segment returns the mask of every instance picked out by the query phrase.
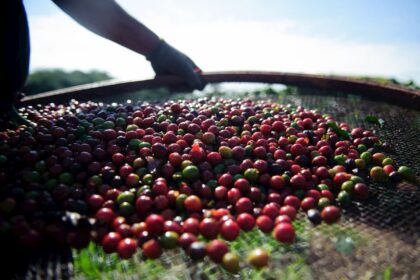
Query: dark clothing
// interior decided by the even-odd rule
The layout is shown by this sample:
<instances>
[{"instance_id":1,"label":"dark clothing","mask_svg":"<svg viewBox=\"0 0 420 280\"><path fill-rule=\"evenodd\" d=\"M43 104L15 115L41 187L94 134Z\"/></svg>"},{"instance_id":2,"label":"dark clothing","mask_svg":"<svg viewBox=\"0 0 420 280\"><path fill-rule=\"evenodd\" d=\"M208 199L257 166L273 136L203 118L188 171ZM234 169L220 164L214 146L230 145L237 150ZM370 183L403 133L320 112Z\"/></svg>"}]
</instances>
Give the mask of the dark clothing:
<instances>
[{"instance_id":1,"label":"dark clothing","mask_svg":"<svg viewBox=\"0 0 420 280\"><path fill-rule=\"evenodd\" d=\"M0 114L7 112L13 104L16 93L21 90L25 83L29 69L30 47L28 22L25 10L23 5L22 0L0 0L0 10L2 22L1 27L1 34L3 49L1 64L0 87Z\"/></svg>"}]
</instances>

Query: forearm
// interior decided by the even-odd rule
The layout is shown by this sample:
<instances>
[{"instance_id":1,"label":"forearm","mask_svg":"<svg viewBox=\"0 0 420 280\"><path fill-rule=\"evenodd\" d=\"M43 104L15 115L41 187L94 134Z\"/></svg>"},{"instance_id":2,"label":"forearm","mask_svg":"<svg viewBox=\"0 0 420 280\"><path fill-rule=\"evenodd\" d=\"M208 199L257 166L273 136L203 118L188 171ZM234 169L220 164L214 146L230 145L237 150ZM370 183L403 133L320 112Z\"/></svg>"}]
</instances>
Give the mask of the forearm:
<instances>
[{"instance_id":1,"label":"forearm","mask_svg":"<svg viewBox=\"0 0 420 280\"><path fill-rule=\"evenodd\" d=\"M59 7L83 26L95 33L103 37L115 42L136 52L145 55L149 54L159 43L159 37L153 32L128 14L113 0L53 0Z\"/></svg>"}]
</instances>

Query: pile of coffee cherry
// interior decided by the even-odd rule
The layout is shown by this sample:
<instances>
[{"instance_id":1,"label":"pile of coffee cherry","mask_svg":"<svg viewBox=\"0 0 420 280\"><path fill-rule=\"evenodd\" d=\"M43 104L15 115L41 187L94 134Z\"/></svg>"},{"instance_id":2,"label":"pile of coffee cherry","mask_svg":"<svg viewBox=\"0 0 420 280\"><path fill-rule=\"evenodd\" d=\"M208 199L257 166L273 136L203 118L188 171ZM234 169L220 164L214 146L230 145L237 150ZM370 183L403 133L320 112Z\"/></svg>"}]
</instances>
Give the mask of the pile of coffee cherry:
<instances>
[{"instance_id":1,"label":"pile of coffee cherry","mask_svg":"<svg viewBox=\"0 0 420 280\"><path fill-rule=\"evenodd\" d=\"M221 263L228 271L237 272L239 268L239 257L233 252L229 252L229 244L243 232L259 229L285 244L293 243L296 237L293 221L299 211L304 212L312 224L335 223L340 219L341 209L350 206L353 200L367 200L369 192L366 180L385 181L413 180L415 176L412 170L405 166L396 167L392 159L380 152L381 141L371 131L360 128L350 129L346 123L339 123L330 116L302 108L265 101L218 99L201 99L149 104L143 102L118 104L84 103L73 101L65 105L27 106L22 113L36 125L31 127L24 126L0 131L0 235L16 238L23 246L37 248L46 243L69 245L75 248L84 248L92 241L101 245L106 253L116 253L123 259L131 258L137 252L148 258L158 258L163 250L181 246L193 260L200 260L207 256L216 263ZM259 268L268 264L268 254L262 248L249 253L248 262Z\"/></svg>"}]
</instances>

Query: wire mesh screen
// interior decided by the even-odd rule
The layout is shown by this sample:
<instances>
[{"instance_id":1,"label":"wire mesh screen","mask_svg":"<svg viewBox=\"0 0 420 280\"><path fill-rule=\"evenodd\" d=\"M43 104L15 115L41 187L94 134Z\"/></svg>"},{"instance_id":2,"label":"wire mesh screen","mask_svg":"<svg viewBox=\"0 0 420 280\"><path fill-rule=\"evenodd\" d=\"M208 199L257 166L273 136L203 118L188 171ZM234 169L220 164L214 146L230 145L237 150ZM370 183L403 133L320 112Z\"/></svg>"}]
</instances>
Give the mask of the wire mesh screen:
<instances>
[{"instance_id":1,"label":"wire mesh screen","mask_svg":"<svg viewBox=\"0 0 420 280\"><path fill-rule=\"evenodd\" d=\"M314 227L301 213L294 224L298 240L292 245L282 245L271 237L256 230L241 234L238 239L230 243L230 248L244 260L248 251L256 247L266 248L270 253L269 268L258 270L246 267L236 275L230 274L207 259L200 262L193 262L181 249L167 250L159 260L146 260L139 254L129 261L122 261L113 255L106 255L93 244L81 251L59 250L48 250L28 256L29 266L21 268L17 278L42 279L49 278L104 279L288 279L420 279L420 196L419 187L405 182L397 185L390 183L369 183L371 192L370 200L360 203L355 203L349 208L345 210L340 222L334 225L321 225ZM388 144L385 153L393 158L398 165L407 165L414 169L416 174L420 174L420 111L408 109L374 100L370 100L354 95L346 95L333 92L316 91L311 89L299 89L294 91L285 91L273 95L257 94L252 98L269 98L277 102L288 103L330 114L340 121L348 122L350 126L373 127L377 135ZM385 120L382 127L366 123L365 118L369 114Z\"/></svg>"}]
</instances>

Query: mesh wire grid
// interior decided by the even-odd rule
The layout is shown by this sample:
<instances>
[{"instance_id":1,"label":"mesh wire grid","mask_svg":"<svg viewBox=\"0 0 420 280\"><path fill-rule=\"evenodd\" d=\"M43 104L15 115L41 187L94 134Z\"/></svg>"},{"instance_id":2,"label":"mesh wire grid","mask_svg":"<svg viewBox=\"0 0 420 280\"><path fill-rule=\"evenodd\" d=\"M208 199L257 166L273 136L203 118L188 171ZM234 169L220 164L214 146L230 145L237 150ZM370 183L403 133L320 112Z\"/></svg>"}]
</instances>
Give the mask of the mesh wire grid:
<instances>
[{"instance_id":1,"label":"mesh wire grid","mask_svg":"<svg viewBox=\"0 0 420 280\"><path fill-rule=\"evenodd\" d=\"M268 268L260 270L245 268L237 275L228 274L219 266L206 259L197 263L191 261L181 249L166 251L159 260L143 260L140 254L131 260L122 261L113 256L103 254L95 245L78 252L67 249L49 249L39 253L30 254L21 262L28 262L14 278L37 279L75 278L82 279L251 279L420 279L420 196L419 187L405 182L397 185L370 183L371 196L368 201L354 204L344 211L344 215L338 224L313 227L301 213L294 224L297 234L297 242L290 246L281 245L270 236L255 230L248 233L242 233L240 237L230 244L231 250L236 251L243 261L248 251L256 247L263 247L270 251L270 260ZM383 127L373 126L377 135L389 144L386 154L392 157L398 165L407 165L413 168L418 175L420 171L420 141L420 112L379 101L366 99L359 96L308 89L298 89L294 91L284 91L278 95L256 94L253 98L269 98L277 102L288 103L330 114L340 121L348 122L351 127L360 126L367 128L373 127L364 121L368 114L384 119Z\"/></svg>"}]
</instances>

